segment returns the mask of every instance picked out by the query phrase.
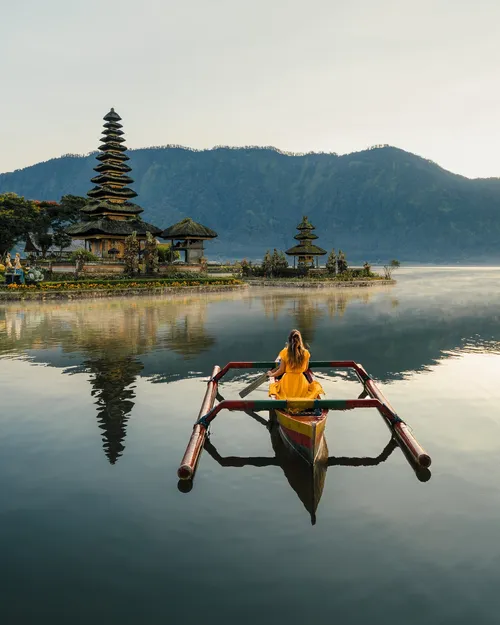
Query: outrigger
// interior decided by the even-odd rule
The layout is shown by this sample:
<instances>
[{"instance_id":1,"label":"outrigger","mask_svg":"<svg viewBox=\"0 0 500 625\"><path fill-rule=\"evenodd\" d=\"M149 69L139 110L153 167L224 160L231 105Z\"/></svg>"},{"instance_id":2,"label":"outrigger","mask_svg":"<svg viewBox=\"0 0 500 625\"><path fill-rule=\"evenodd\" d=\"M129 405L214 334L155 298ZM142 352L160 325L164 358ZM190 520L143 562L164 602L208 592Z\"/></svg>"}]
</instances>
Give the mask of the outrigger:
<instances>
[{"instance_id":1,"label":"outrigger","mask_svg":"<svg viewBox=\"0 0 500 625\"><path fill-rule=\"evenodd\" d=\"M414 470L428 469L431 464L431 458L418 442L406 424L397 414L361 364L351 361L313 361L305 375L312 376L311 369L327 368L332 369L352 369L363 386L363 391L357 399L309 399L229 400L224 399L214 406L218 391L219 382L231 369L272 369L276 362L229 362L222 369L216 365L208 382L206 392L186 450L177 473L180 480L193 480L197 469L199 458L205 442L210 424L221 410L253 412L270 411L270 423L276 423L283 441L313 467L327 452L324 430L328 410L349 410L357 408L376 408L391 432L392 436L401 449Z\"/></svg>"}]
</instances>

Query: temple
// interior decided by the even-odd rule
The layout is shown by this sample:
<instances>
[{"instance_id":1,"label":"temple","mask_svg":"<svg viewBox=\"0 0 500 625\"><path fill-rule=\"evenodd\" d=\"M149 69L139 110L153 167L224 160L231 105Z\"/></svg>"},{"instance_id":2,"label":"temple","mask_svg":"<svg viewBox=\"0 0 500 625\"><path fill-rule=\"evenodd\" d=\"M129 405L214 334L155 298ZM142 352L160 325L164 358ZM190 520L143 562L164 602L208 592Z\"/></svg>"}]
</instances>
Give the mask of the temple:
<instances>
[{"instance_id":1,"label":"temple","mask_svg":"<svg viewBox=\"0 0 500 625\"><path fill-rule=\"evenodd\" d=\"M298 267L314 267L314 259L316 256L316 266L318 266L318 257L326 254L327 252L321 248L313 244L312 241L318 238L312 231L316 228L308 221L308 216L304 216L302 222L296 227L299 232L294 238L299 241L299 244L287 250L285 253L290 256L294 256L294 266L295 268L296 258L298 258Z\"/></svg>"},{"instance_id":2,"label":"temple","mask_svg":"<svg viewBox=\"0 0 500 625\"><path fill-rule=\"evenodd\" d=\"M184 251L186 264L199 264L204 256L204 241L218 237L217 233L209 228L198 223L189 218L186 218L163 231L160 235L162 239L171 240L173 250Z\"/></svg>"},{"instance_id":3,"label":"temple","mask_svg":"<svg viewBox=\"0 0 500 625\"><path fill-rule=\"evenodd\" d=\"M142 248L148 232L154 235L160 234L160 229L141 220L138 216L144 211L141 207L131 202L138 194L126 185L134 182L127 174L132 170L126 163L129 159L126 153L120 116L112 108L104 118L104 128L97 158L99 164L93 169L98 174L90 180L96 185L87 194L90 201L81 209L82 221L68 227L66 231L75 239L83 240L85 249L102 258L111 257L122 258L125 250L125 239L135 231Z\"/></svg>"}]
</instances>

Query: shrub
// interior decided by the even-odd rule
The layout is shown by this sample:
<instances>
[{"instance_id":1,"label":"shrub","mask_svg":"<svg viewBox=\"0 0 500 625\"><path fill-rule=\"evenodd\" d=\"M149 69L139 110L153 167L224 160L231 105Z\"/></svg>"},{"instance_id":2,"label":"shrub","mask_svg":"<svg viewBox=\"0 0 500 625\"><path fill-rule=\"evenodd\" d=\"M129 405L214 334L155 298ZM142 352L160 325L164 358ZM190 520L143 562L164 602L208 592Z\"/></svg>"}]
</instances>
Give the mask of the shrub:
<instances>
[{"instance_id":1,"label":"shrub","mask_svg":"<svg viewBox=\"0 0 500 625\"><path fill-rule=\"evenodd\" d=\"M77 263L88 262L95 262L100 259L89 251L82 248L72 252L69 258L70 262L77 264Z\"/></svg>"}]
</instances>

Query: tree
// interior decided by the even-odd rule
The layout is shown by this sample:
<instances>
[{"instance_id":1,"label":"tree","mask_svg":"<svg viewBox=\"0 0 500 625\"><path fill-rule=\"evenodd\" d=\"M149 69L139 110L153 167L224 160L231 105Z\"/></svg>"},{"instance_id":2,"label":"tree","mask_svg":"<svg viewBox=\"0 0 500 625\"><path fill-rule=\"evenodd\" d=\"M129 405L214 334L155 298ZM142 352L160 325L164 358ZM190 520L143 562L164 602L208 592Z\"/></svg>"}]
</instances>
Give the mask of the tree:
<instances>
[{"instance_id":1,"label":"tree","mask_svg":"<svg viewBox=\"0 0 500 625\"><path fill-rule=\"evenodd\" d=\"M33 221L30 231L36 245L42 253L42 258L45 258L48 250L53 244L53 236L51 227L53 218L50 211L49 207L40 202L35 202L37 209L37 213L36 217Z\"/></svg>"},{"instance_id":2,"label":"tree","mask_svg":"<svg viewBox=\"0 0 500 625\"><path fill-rule=\"evenodd\" d=\"M178 250L174 250L171 243L161 244L157 246L159 262L162 263L171 263L176 260L180 259L180 253Z\"/></svg>"},{"instance_id":3,"label":"tree","mask_svg":"<svg viewBox=\"0 0 500 625\"><path fill-rule=\"evenodd\" d=\"M67 234L66 229L68 225L76 223L82 219L81 210L86 204L88 200L84 197L71 195L63 195L60 201L56 208L50 210L51 218L52 240L52 245L58 248L60 256L62 254L62 250L70 245L72 240L71 236Z\"/></svg>"},{"instance_id":4,"label":"tree","mask_svg":"<svg viewBox=\"0 0 500 625\"><path fill-rule=\"evenodd\" d=\"M345 273L347 271L348 267L344 252L341 250L339 250L337 260L337 269L339 274Z\"/></svg>"},{"instance_id":5,"label":"tree","mask_svg":"<svg viewBox=\"0 0 500 625\"><path fill-rule=\"evenodd\" d=\"M262 269L265 277L271 274L272 272L272 258L269 250L267 250L264 256L262 264Z\"/></svg>"},{"instance_id":6,"label":"tree","mask_svg":"<svg viewBox=\"0 0 500 625\"><path fill-rule=\"evenodd\" d=\"M158 244L156 238L152 236L150 232L147 232L146 238L145 251L145 255L146 273L151 274L158 272Z\"/></svg>"},{"instance_id":7,"label":"tree","mask_svg":"<svg viewBox=\"0 0 500 625\"><path fill-rule=\"evenodd\" d=\"M390 261L390 263L383 266L384 272L384 278L388 280L391 280L393 271L399 268L401 264L399 260L394 259Z\"/></svg>"},{"instance_id":8,"label":"tree","mask_svg":"<svg viewBox=\"0 0 500 625\"><path fill-rule=\"evenodd\" d=\"M327 259L326 265L326 269L329 274L334 275L336 274L337 268L337 257L335 251L335 249L332 249Z\"/></svg>"},{"instance_id":9,"label":"tree","mask_svg":"<svg viewBox=\"0 0 500 625\"><path fill-rule=\"evenodd\" d=\"M39 210L35 203L13 193L7 193L0 196L0 257L4 257L19 241L26 238L30 230L33 226L39 215Z\"/></svg>"},{"instance_id":10,"label":"tree","mask_svg":"<svg viewBox=\"0 0 500 625\"><path fill-rule=\"evenodd\" d=\"M53 241L53 245L58 248L60 256L62 254L62 250L70 245L72 240L72 237L66 233L64 229L59 229L55 230L52 237Z\"/></svg>"},{"instance_id":11,"label":"tree","mask_svg":"<svg viewBox=\"0 0 500 625\"><path fill-rule=\"evenodd\" d=\"M68 194L61 197L58 207L56 217L57 221L65 225L76 223L81 220L81 209L87 204L88 200L87 198Z\"/></svg>"},{"instance_id":12,"label":"tree","mask_svg":"<svg viewBox=\"0 0 500 625\"><path fill-rule=\"evenodd\" d=\"M275 247L272 255L271 258L271 272L274 276L279 274L280 266L280 257L278 252L276 248Z\"/></svg>"},{"instance_id":13,"label":"tree","mask_svg":"<svg viewBox=\"0 0 500 625\"><path fill-rule=\"evenodd\" d=\"M279 254L279 268L283 270L288 269L288 260L286 257L285 253L282 251L280 251Z\"/></svg>"},{"instance_id":14,"label":"tree","mask_svg":"<svg viewBox=\"0 0 500 625\"><path fill-rule=\"evenodd\" d=\"M137 274L139 267L139 248L140 250L139 242L137 238L135 230L132 234L125 239L125 251L124 255L125 267L125 273L130 276Z\"/></svg>"}]
</instances>

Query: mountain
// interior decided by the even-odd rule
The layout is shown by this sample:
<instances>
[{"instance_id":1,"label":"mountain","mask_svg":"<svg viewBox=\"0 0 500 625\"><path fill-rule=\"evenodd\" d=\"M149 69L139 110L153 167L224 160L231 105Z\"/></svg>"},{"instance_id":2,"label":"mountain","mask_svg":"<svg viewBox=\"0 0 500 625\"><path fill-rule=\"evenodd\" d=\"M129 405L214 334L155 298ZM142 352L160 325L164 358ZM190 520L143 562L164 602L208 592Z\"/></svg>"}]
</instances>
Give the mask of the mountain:
<instances>
[{"instance_id":1,"label":"mountain","mask_svg":"<svg viewBox=\"0 0 500 625\"><path fill-rule=\"evenodd\" d=\"M351 262L374 262L397 258L403 261L433 262L500 262L500 179L470 179L448 172L432 162L394 147L383 146L347 155L312 153L301 155L285 154L273 148L218 148L198 151L176 146L148 148L128 151L138 203L145 209L144 220L164 228L187 216L216 230L220 238L207 244L208 257L257 258L268 248L287 249L294 245L295 227L306 214L316 227L319 245L325 249L342 248ZM10 173L0 174L0 193L14 192L32 199L57 200L64 194L86 195L91 180L96 153L86 156L68 155Z\"/></svg>"}]
</instances>

